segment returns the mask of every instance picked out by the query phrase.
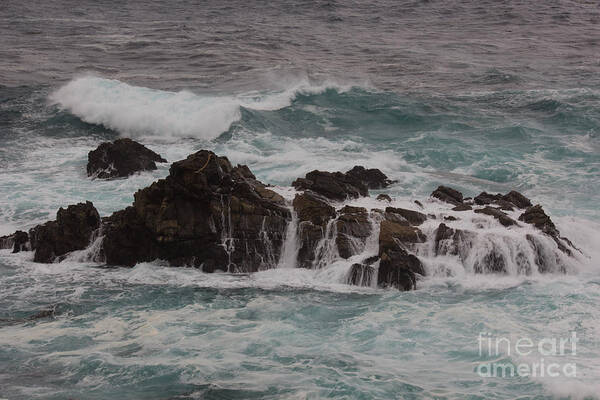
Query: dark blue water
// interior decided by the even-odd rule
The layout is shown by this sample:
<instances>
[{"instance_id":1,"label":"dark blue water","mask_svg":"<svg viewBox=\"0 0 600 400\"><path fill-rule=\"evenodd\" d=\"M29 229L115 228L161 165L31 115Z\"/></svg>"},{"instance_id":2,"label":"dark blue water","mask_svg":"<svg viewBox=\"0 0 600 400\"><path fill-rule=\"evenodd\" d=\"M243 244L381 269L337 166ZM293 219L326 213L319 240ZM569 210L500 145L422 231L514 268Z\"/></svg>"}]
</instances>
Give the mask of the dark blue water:
<instances>
[{"instance_id":1,"label":"dark blue water","mask_svg":"<svg viewBox=\"0 0 600 400\"><path fill-rule=\"evenodd\" d=\"M276 269L251 276L206 275L190 269L171 269L157 262L107 271L78 254L61 263L47 266L31 263L31 254L12 255L0 250L0 369L0 398L103 399L246 398L301 399L330 398L586 398L600 394L599 322L600 174L600 8L597 3L580 1L531 2L347 1L206 2L86 1L23 2L3 0L0 11L0 235L51 219L60 206L91 199L103 216L129 205L136 190L167 174L168 166L123 180L100 182L85 177L87 153L101 142L122 136L135 137L173 162L203 147L250 166L261 180L284 187L311 169L344 170L356 164L379 168L399 182L388 190L400 205L427 197L438 184L450 184L468 195L517 189L544 206L563 233L586 252L567 276L477 276L449 259L428 260L428 268L446 267L450 276L430 276L412 293L353 288L342 283L349 265L337 260L321 270ZM577 356L550 360L577 363L577 377L482 378L478 374L477 336L483 331L513 338L564 338L576 331L581 340ZM46 309L56 309L55 317L23 322L24 318ZM530 360L504 353L498 357L516 364Z\"/></svg>"}]
</instances>

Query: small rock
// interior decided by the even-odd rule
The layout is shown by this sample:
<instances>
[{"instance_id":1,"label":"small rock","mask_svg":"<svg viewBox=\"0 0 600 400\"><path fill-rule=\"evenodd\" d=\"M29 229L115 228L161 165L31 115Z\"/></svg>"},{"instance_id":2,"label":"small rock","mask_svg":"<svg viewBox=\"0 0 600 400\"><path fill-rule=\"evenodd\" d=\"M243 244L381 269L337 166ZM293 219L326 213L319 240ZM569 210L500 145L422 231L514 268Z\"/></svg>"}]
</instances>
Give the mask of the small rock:
<instances>
[{"instance_id":1,"label":"small rock","mask_svg":"<svg viewBox=\"0 0 600 400\"><path fill-rule=\"evenodd\" d=\"M87 174L101 179L108 179L122 177L126 177L136 172L147 170L157 170L156 162L167 162L161 156L137 142L130 139L125 138L116 140L112 143L108 142L103 143L95 150L91 151L88 155Z\"/></svg>"},{"instance_id":2,"label":"small rock","mask_svg":"<svg viewBox=\"0 0 600 400\"><path fill-rule=\"evenodd\" d=\"M420 225L427 220L427 216L419 212L400 208L388 207L385 209L386 214L386 218L398 222L402 223L403 221L407 221L411 225L417 226Z\"/></svg>"},{"instance_id":3,"label":"small rock","mask_svg":"<svg viewBox=\"0 0 600 400\"><path fill-rule=\"evenodd\" d=\"M433 192L432 192L431 196L440 200L451 204L458 205L463 202L463 195L458 191L449 187L444 186L440 186Z\"/></svg>"},{"instance_id":4,"label":"small rock","mask_svg":"<svg viewBox=\"0 0 600 400\"><path fill-rule=\"evenodd\" d=\"M392 200L390 196L386 194L379 194L376 198L376 200L380 201L384 201L391 202Z\"/></svg>"},{"instance_id":5,"label":"small rock","mask_svg":"<svg viewBox=\"0 0 600 400\"><path fill-rule=\"evenodd\" d=\"M378 169L367 169L362 166L355 166L350 170L346 172L346 175L362 182L367 188L372 189L382 189L387 187L394 182Z\"/></svg>"},{"instance_id":6,"label":"small rock","mask_svg":"<svg viewBox=\"0 0 600 400\"><path fill-rule=\"evenodd\" d=\"M368 196L368 187L360 180L337 171L333 173L323 171L315 170L308 173L305 178L299 178L292 183L293 187L299 190L310 190L332 200L341 201L349 199Z\"/></svg>"},{"instance_id":7,"label":"small rock","mask_svg":"<svg viewBox=\"0 0 600 400\"><path fill-rule=\"evenodd\" d=\"M517 207L523 209L524 209L533 205L532 204L530 200L519 192L513 190L507 194L503 196L503 200L507 201L513 204Z\"/></svg>"}]
</instances>

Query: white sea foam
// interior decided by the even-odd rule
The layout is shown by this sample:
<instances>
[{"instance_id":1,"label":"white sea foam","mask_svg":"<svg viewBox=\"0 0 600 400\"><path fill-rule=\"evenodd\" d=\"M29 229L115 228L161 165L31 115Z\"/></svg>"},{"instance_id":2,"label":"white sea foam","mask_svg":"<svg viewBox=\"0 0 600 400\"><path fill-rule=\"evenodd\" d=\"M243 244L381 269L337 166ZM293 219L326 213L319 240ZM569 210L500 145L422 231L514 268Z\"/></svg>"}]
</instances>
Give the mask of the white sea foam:
<instances>
[{"instance_id":1,"label":"white sea foam","mask_svg":"<svg viewBox=\"0 0 600 400\"><path fill-rule=\"evenodd\" d=\"M82 76L74 79L50 95L50 101L89 123L100 124L126 135L141 137L151 136L161 140L169 141L183 137L211 140L227 130L232 123L241 117L240 106L258 110L273 110L288 106L298 93L319 93L334 84L313 85L305 80L294 83L282 90L266 94L254 92L228 96L200 95L189 91L171 92L130 85L121 81L90 76ZM344 86L336 86L342 91Z\"/></svg>"}]
</instances>

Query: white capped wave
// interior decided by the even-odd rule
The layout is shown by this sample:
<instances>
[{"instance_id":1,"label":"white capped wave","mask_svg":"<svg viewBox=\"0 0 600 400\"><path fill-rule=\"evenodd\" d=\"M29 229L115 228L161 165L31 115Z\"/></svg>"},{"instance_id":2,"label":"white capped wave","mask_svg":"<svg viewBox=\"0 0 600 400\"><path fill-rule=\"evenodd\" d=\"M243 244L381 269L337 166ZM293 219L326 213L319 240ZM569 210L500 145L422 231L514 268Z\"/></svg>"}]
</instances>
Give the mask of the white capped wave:
<instances>
[{"instance_id":1,"label":"white capped wave","mask_svg":"<svg viewBox=\"0 0 600 400\"><path fill-rule=\"evenodd\" d=\"M339 91L349 88L329 83L315 86L306 80L299 81L282 90L268 93L252 92L231 96L213 96L196 94L189 91L172 92L131 85L118 80L89 76L82 76L74 79L50 95L50 101L88 123L99 124L125 135L137 137L156 137L163 140L185 137L209 140L214 139L227 130L231 124L241 117L240 106L258 110L274 110L289 106L298 93L319 93L334 85Z\"/></svg>"}]
</instances>

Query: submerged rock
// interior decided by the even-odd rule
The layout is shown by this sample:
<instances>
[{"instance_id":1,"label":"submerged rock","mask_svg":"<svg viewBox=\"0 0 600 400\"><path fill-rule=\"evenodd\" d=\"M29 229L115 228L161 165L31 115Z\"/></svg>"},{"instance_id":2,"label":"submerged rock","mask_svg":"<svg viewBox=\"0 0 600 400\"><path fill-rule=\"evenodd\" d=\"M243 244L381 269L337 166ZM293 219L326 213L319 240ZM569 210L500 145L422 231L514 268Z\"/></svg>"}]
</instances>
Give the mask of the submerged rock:
<instances>
[{"instance_id":1,"label":"submerged rock","mask_svg":"<svg viewBox=\"0 0 600 400\"><path fill-rule=\"evenodd\" d=\"M47 263L51 263L69 253L76 250L83 250L89 245L93 232L100 227L100 218L97 211L91 202L87 201L86 203L81 203L58 209L56 221L50 221L32 228L29 232L29 237L31 249L35 251L34 258L34 262Z\"/></svg>"},{"instance_id":2,"label":"submerged rock","mask_svg":"<svg viewBox=\"0 0 600 400\"><path fill-rule=\"evenodd\" d=\"M106 179L122 177L126 177L140 171L157 169L156 162L165 162L167 161L158 154L139 143L127 138L122 139L118 139L113 142L107 142L100 144L98 148L88 153L87 175L102 179Z\"/></svg>"},{"instance_id":3,"label":"submerged rock","mask_svg":"<svg viewBox=\"0 0 600 400\"><path fill-rule=\"evenodd\" d=\"M139 262L162 259L174 266L186 265L199 267L206 272L221 270L232 272L251 272L274 267L279 258L287 224L291 216L283 198L255 179L246 166L232 167L227 157L218 157L213 152L202 150L189 156L184 160L173 163L168 176L137 192L133 205L104 219L104 236L103 247L107 264L132 266Z\"/></svg>"}]
</instances>

